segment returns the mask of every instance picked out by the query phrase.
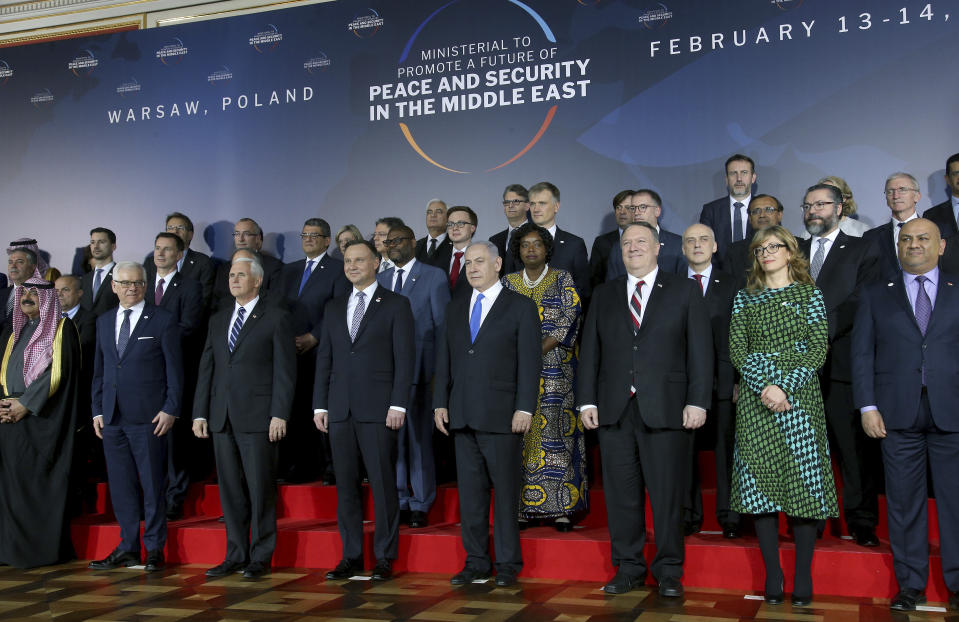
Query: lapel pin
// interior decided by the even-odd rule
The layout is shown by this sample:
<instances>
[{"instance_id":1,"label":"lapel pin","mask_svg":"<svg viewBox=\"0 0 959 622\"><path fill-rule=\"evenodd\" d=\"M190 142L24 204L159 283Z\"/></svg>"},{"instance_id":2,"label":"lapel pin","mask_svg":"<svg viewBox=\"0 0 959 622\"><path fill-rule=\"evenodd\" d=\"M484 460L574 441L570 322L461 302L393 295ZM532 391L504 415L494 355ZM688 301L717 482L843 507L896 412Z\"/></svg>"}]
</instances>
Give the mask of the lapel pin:
<instances>
[{"instance_id":1,"label":"lapel pin","mask_svg":"<svg viewBox=\"0 0 959 622\"><path fill-rule=\"evenodd\" d=\"M318 266L321 268L319 269L323 269L326 267L323 265Z\"/></svg>"},{"instance_id":2,"label":"lapel pin","mask_svg":"<svg viewBox=\"0 0 959 622\"><path fill-rule=\"evenodd\" d=\"M845 248L845 245L842 245L838 248L842 249Z\"/></svg>"},{"instance_id":3,"label":"lapel pin","mask_svg":"<svg viewBox=\"0 0 959 622\"><path fill-rule=\"evenodd\" d=\"M660 283L656 283L657 287L661 288L664 286Z\"/></svg>"},{"instance_id":4,"label":"lapel pin","mask_svg":"<svg viewBox=\"0 0 959 622\"><path fill-rule=\"evenodd\" d=\"M375 302L379 303L380 301L381 303L381 298L379 297L378 296L375 300Z\"/></svg>"},{"instance_id":5,"label":"lapel pin","mask_svg":"<svg viewBox=\"0 0 959 622\"><path fill-rule=\"evenodd\" d=\"M891 282L887 284L887 287L893 287L895 283Z\"/></svg>"},{"instance_id":6,"label":"lapel pin","mask_svg":"<svg viewBox=\"0 0 959 622\"><path fill-rule=\"evenodd\" d=\"M144 319L149 319L149 316L145 314L143 316Z\"/></svg>"},{"instance_id":7,"label":"lapel pin","mask_svg":"<svg viewBox=\"0 0 959 622\"><path fill-rule=\"evenodd\" d=\"M251 317L251 319L256 319L257 317L257 315L256 314L252 314Z\"/></svg>"},{"instance_id":8,"label":"lapel pin","mask_svg":"<svg viewBox=\"0 0 959 622\"><path fill-rule=\"evenodd\" d=\"M948 282L947 280L947 285L949 286L953 286L953 283L952 282Z\"/></svg>"}]
</instances>

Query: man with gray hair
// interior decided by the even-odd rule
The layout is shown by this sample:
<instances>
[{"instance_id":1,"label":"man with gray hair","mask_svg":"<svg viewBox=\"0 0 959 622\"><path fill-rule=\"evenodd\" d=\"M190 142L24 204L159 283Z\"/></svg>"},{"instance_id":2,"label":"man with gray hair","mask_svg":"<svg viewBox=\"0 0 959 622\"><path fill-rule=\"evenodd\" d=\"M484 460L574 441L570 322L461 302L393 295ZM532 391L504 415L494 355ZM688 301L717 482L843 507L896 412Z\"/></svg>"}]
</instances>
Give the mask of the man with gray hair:
<instances>
[{"instance_id":1,"label":"man with gray hair","mask_svg":"<svg viewBox=\"0 0 959 622\"><path fill-rule=\"evenodd\" d=\"M285 435L293 398L296 373L296 349L290 316L283 308L264 302L259 293L265 275L257 258L242 255L250 251L237 251L229 270L229 287L235 301L212 316L200 364L193 410L193 432L199 438L208 438L212 433L227 540L225 561L206 572L209 577L225 576L242 570L245 578L256 579L268 573L276 543L276 496L277 444Z\"/></svg>"},{"instance_id":2,"label":"man with gray hair","mask_svg":"<svg viewBox=\"0 0 959 622\"><path fill-rule=\"evenodd\" d=\"M111 285L120 305L97 318L97 333L92 390L93 430L103 441L112 505L121 529L121 542L107 558L89 563L91 569L102 570L140 565L140 545L141 487L144 524L143 542L147 549L146 572L162 570L165 564L163 551L167 535L166 503L167 439L163 438L171 429L180 413L183 388L183 370L180 331L174 315L145 301L146 273L142 265L134 262L119 262L114 271Z\"/></svg>"},{"instance_id":3,"label":"man with gray hair","mask_svg":"<svg viewBox=\"0 0 959 622\"><path fill-rule=\"evenodd\" d=\"M272 288L275 281L280 279L283 264L281 260L262 252L264 238L262 229L253 218L241 218L236 223L232 232L234 251L245 250L251 252L263 270L263 277L259 292L264 293ZM226 307L231 307L234 299L231 289L229 275L232 263L222 263L217 269L214 286L212 308L213 313Z\"/></svg>"},{"instance_id":4,"label":"man with gray hair","mask_svg":"<svg viewBox=\"0 0 959 622\"><path fill-rule=\"evenodd\" d=\"M878 248L880 256L879 264L881 278L886 281L895 279L900 270L897 249L899 234L902 228L906 223L919 217L915 207L921 198L919 183L913 175L905 172L894 172L886 179L884 191L886 202L891 212L891 220L864 233L863 238L870 241Z\"/></svg>"},{"instance_id":5,"label":"man with gray hair","mask_svg":"<svg viewBox=\"0 0 959 622\"><path fill-rule=\"evenodd\" d=\"M429 201L426 207L426 221L427 235L416 241L415 254L415 259L425 263L430 263L439 248L447 239L447 204L440 199L434 198Z\"/></svg>"}]
</instances>

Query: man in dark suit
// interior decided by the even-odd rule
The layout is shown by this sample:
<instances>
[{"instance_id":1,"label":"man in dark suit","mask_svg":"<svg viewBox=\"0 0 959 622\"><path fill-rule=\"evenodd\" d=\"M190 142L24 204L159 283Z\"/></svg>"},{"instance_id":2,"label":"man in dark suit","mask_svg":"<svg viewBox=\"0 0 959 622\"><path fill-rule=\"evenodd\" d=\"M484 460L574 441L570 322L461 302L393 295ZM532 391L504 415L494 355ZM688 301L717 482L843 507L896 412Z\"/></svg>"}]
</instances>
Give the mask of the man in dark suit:
<instances>
[{"instance_id":1,"label":"man in dark suit","mask_svg":"<svg viewBox=\"0 0 959 622\"><path fill-rule=\"evenodd\" d=\"M733 468L733 450L735 431L735 413L732 402L736 374L729 357L729 328L732 306L737 290L732 277L714 267L713 257L717 247L712 230L702 224L694 224L685 231L683 237L683 252L687 262L687 276L696 282L703 295L709 315L712 332L714 378L712 384L712 398L706 428L695 431L692 449L690 488L684 508L685 534L689 535L699 531L703 518L702 499L697 454L698 449L709 449L714 451L716 477L716 516L726 538L739 538L739 514L729 508L730 486Z\"/></svg>"},{"instance_id":2,"label":"man in dark suit","mask_svg":"<svg viewBox=\"0 0 959 622\"><path fill-rule=\"evenodd\" d=\"M282 262L278 259L262 252L263 236L262 230L256 221L250 218L241 218L234 226L233 237L235 250L246 250L254 253L264 272L258 295L263 295L273 287L275 281L279 281L281 276ZM214 283L213 300L213 310L215 311L233 307L234 302L229 275L231 269L233 256L230 263L223 263L218 266Z\"/></svg>"},{"instance_id":3,"label":"man in dark suit","mask_svg":"<svg viewBox=\"0 0 959 622\"><path fill-rule=\"evenodd\" d=\"M908 222L919 217L916 211L916 205L921 198L918 181L911 174L904 172L897 172L890 175L885 182L885 198L891 212L891 221L864 232L863 239L871 242L878 248L880 257L880 279L887 281L894 280L901 270L897 254L898 237L901 229Z\"/></svg>"},{"instance_id":4,"label":"man in dark suit","mask_svg":"<svg viewBox=\"0 0 959 622\"><path fill-rule=\"evenodd\" d=\"M378 218L375 223L375 227L372 241L380 259L379 273L393 267L391 262L388 257L388 250L385 245L385 240L389 230L395 227L402 226L405 224L401 218L392 216Z\"/></svg>"},{"instance_id":5,"label":"man in dark suit","mask_svg":"<svg viewBox=\"0 0 959 622\"><path fill-rule=\"evenodd\" d=\"M403 426L408 408L415 361L414 320L408 299L378 284L376 278L379 261L374 245L366 241L354 241L347 246L344 261L346 277L353 284L352 293L334 299L327 304L318 352L314 393L314 420L318 430L330 432L337 480L337 521L342 543L343 557L335 569L327 573L327 579L346 579L363 569L363 518L360 465L365 463L374 501L375 530L373 543L376 565L372 574L372 580L386 580L392 576L392 563L398 556L399 510L396 483L397 430Z\"/></svg>"},{"instance_id":6,"label":"man in dark suit","mask_svg":"<svg viewBox=\"0 0 959 622\"><path fill-rule=\"evenodd\" d=\"M648 222L630 224L622 234L623 258L628 274L598 287L584 326L578 381L578 397L582 421L586 429L598 429L611 540L613 565L619 567L615 576L604 588L607 593L620 594L642 585L646 577L645 546L644 487L650 491L657 551L651 567L662 597L680 597L683 592L681 581L684 558L682 507L688 481L691 431L702 426L711 401L713 370L713 348L709 316L699 288L693 280L667 272L656 264L659 247L656 229Z\"/></svg>"},{"instance_id":7,"label":"man in dark suit","mask_svg":"<svg viewBox=\"0 0 959 622\"><path fill-rule=\"evenodd\" d=\"M645 222L657 230L659 245L658 266L669 273L684 275L688 266L682 253L682 237L660 227L659 220L661 213L662 200L659 194L651 189L639 189L634 192L632 199L633 222Z\"/></svg>"},{"instance_id":8,"label":"man in dark suit","mask_svg":"<svg viewBox=\"0 0 959 622\"><path fill-rule=\"evenodd\" d=\"M615 230L602 234L595 239L589 256L591 288L595 289L600 284L625 274L625 267L622 263L622 257L619 245L620 237L623 229L629 224L633 222L634 212L632 205L633 190L621 190L612 200L617 227Z\"/></svg>"},{"instance_id":9,"label":"man in dark suit","mask_svg":"<svg viewBox=\"0 0 959 622\"><path fill-rule=\"evenodd\" d=\"M398 452L396 464L396 479L401 517L405 516L410 527L419 528L427 526L427 514L435 499L436 489L436 469L433 450L433 421L431 403L431 386L435 370L436 352L436 341L444 321L446 307L451 299L444 272L436 267L424 264L413 257L415 235L410 227L403 226L391 229L385 242L394 268L380 273L377 278L381 286L409 298L415 324L415 359L411 392L405 425L398 430Z\"/></svg>"},{"instance_id":10,"label":"man in dark suit","mask_svg":"<svg viewBox=\"0 0 959 622\"><path fill-rule=\"evenodd\" d=\"M519 184L511 184L504 189L502 204L508 225L506 229L495 234L488 239L496 245L503 263L500 273L500 277L523 268L515 265L515 261L509 249L513 231L527 221L529 210L529 195L525 187Z\"/></svg>"},{"instance_id":11,"label":"man in dark suit","mask_svg":"<svg viewBox=\"0 0 959 622\"><path fill-rule=\"evenodd\" d=\"M537 308L531 299L504 288L498 277L502 262L494 243L478 242L469 247L466 254L467 275L471 288L471 296L453 300L447 308L446 322L439 339L433 401L435 425L444 435L452 432L455 446L462 538L467 555L465 567L450 580L454 586L489 577L493 565L489 553L490 483L494 494L494 544L498 587L515 585L522 563L517 510L520 500L523 434L528 430L537 404L541 366L540 322Z\"/></svg>"},{"instance_id":12,"label":"man in dark suit","mask_svg":"<svg viewBox=\"0 0 959 622\"><path fill-rule=\"evenodd\" d=\"M725 161L725 172L728 195L703 205L699 222L712 228L716 236L719 257L724 257L729 244L745 239L750 240L754 232L747 218L752 189L757 179L754 162L750 157L740 154L734 154Z\"/></svg>"},{"instance_id":13,"label":"man in dark suit","mask_svg":"<svg viewBox=\"0 0 959 622\"><path fill-rule=\"evenodd\" d=\"M829 329L829 356L820 373L826 418L832 442L832 449L842 467L844 516L850 533L860 546L873 547L880 545L874 530L878 521L878 492L881 480L877 480L875 466L879 459L879 446L865 436L855 417L852 398L850 349L852 328L861 289L879 279L878 252L871 242L850 236L839 230L843 199L840 190L829 184L818 184L808 188L803 200L804 224L811 238L799 240L799 247L810 262L810 273L824 297Z\"/></svg>"},{"instance_id":14,"label":"man in dark suit","mask_svg":"<svg viewBox=\"0 0 959 622\"><path fill-rule=\"evenodd\" d=\"M540 182L529 188L530 219L536 224L548 230L553 238L553 254L551 260L551 267L568 271L573 279L580 297L587 301L591 293L590 274L585 243L582 238L559 228L556 223L556 216L561 206L559 189L549 182ZM518 270L523 266L513 266Z\"/></svg>"},{"instance_id":15,"label":"man in dark suit","mask_svg":"<svg viewBox=\"0 0 959 622\"><path fill-rule=\"evenodd\" d=\"M191 245L194 234L194 226L192 220L187 216L179 212L174 212L166 216L165 231L176 235L182 239L185 247L183 256L177 261L177 272L183 276L199 283L202 288L203 307L209 307L212 297L216 271L214 264L209 256L192 249ZM149 275L155 268L152 252L145 260L144 265Z\"/></svg>"},{"instance_id":16,"label":"man in dark suit","mask_svg":"<svg viewBox=\"0 0 959 622\"><path fill-rule=\"evenodd\" d=\"M201 361L193 412L193 432L199 438L208 438L212 432L222 509L226 525L227 545L225 561L205 572L208 577L221 577L242 570L244 578L257 579L269 572L276 541L276 492L277 444L286 434L295 384L295 344L289 313L277 306L268 304L259 295L264 271L255 257L236 257L230 269L228 278L235 305L221 310L212 317Z\"/></svg>"},{"instance_id":17,"label":"man in dark suit","mask_svg":"<svg viewBox=\"0 0 959 622\"><path fill-rule=\"evenodd\" d=\"M854 401L861 413L865 433L880 440L886 476L886 494L890 543L893 555L893 567L900 590L891 603L892 610L911 611L924 601L929 568L927 469L931 471L940 528L940 552L945 583L949 591L949 607L959 609L959 515L959 413L955 408L959 395L956 337L959 331L959 277L941 271L936 265L946 245L935 223L922 218L905 224L899 235L898 252L903 271L893 281L876 283L863 290L853 329L852 348Z\"/></svg>"},{"instance_id":18,"label":"man in dark suit","mask_svg":"<svg viewBox=\"0 0 959 622\"><path fill-rule=\"evenodd\" d=\"M448 209L447 214L447 226L448 234L446 239L439 247L431 264L443 270L446 274L452 298L468 296L471 289L465 274L465 250L472 241L478 224L478 218L475 212L469 206L455 206Z\"/></svg>"},{"instance_id":19,"label":"man in dark suit","mask_svg":"<svg viewBox=\"0 0 959 622\"><path fill-rule=\"evenodd\" d=\"M950 197L945 201L934 206L923 213L923 217L931 220L937 224L944 239L959 233L959 225L957 225L957 214L959 214L959 152L950 156L946 162L945 180L950 191Z\"/></svg>"},{"instance_id":20,"label":"man in dark suit","mask_svg":"<svg viewBox=\"0 0 959 622\"><path fill-rule=\"evenodd\" d=\"M11 316L15 305L19 306L20 302L16 300L15 291L16 286L21 285L35 275L43 277L37 272L38 257L32 249L20 247L8 250L8 273L12 283L4 289L0 295L0 332Z\"/></svg>"},{"instance_id":21,"label":"man in dark suit","mask_svg":"<svg viewBox=\"0 0 959 622\"><path fill-rule=\"evenodd\" d=\"M447 238L447 206L445 202L436 198L429 201L426 208L426 221L427 235L416 241L415 252L415 257L418 261L429 263L436 254L438 246Z\"/></svg>"},{"instance_id":22,"label":"man in dark suit","mask_svg":"<svg viewBox=\"0 0 959 622\"><path fill-rule=\"evenodd\" d=\"M94 266L92 271L84 274L82 278L83 295L81 299L81 306L97 316L115 308L119 303L118 297L111 286L112 279L111 274L115 264L113 254L116 248L116 235L112 230L101 227L90 230L90 250Z\"/></svg>"},{"instance_id":23,"label":"man in dark suit","mask_svg":"<svg viewBox=\"0 0 959 622\"><path fill-rule=\"evenodd\" d=\"M146 274L141 264L131 262L118 263L111 286L120 303L117 308L98 316L92 397L93 430L103 441L112 505L121 529L121 542L107 558L90 563L90 568L104 570L140 564L140 543L139 532L141 508L145 523L143 541L147 549L146 572L160 571L165 565L163 551L167 534L165 489L167 469L167 435L181 412L183 372L179 329L173 315L145 302Z\"/></svg>"},{"instance_id":24,"label":"man in dark suit","mask_svg":"<svg viewBox=\"0 0 959 622\"><path fill-rule=\"evenodd\" d=\"M178 270L185 248L182 238L171 232L160 232L155 238L154 250L150 267L146 267L147 279L147 300L171 313L179 326L184 359L183 422L177 425L166 435L169 446L167 451L168 477L166 492L166 510L168 520L176 520L183 517L182 507L190 481L189 469L193 453L190 423L199 356L202 350L202 341L197 340L202 333L205 316L202 287L199 282L183 276Z\"/></svg>"},{"instance_id":25,"label":"man in dark suit","mask_svg":"<svg viewBox=\"0 0 959 622\"><path fill-rule=\"evenodd\" d=\"M780 225L783 217L784 209L780 201L775 197L765 194L758 194L752 197L748 211L749 217L750 236L739 241L731 243L727 248L725 255L720 263L724 271L732 276L737 290L745 287L748 272L753 264L753 256L749 250L752 239L754 233L772 226Z\"/></svg>"},{"instance_id":26,"label":"man in dark suit","mask_svg":"<svg viewBox=\"0 0 959 622\"><path fill-rule=\"evenodd\" d=\"M326 483L333 483L334 477L329 437L316 429L311 415L316 367L316 348L321 334L326 303L333 298L348 293L349 283L344 276L343 262L328 255L331 237L330 225L322 218L310 218L304 222L300 236L305 258L283 266L282 292L292 318L297 356L296 387L290 424L290 433L280 446L280 474L287 482L298 483L312 481L321 475Z\"/></svg>"}]
</instances>

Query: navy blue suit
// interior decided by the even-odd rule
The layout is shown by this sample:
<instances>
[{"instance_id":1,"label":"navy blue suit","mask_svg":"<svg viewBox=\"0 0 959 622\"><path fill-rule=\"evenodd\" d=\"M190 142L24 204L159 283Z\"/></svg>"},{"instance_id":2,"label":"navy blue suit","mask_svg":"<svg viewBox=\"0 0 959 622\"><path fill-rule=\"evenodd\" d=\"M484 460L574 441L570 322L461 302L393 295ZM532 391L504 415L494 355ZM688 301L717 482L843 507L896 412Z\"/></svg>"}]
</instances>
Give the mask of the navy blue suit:
<instances>
[{"instance_id":1,"label":"navy blue suit","mask_svg":"<svg viewBox=\"0 0 959 622\"><path fill-rule=\"evenodd\" d=\"M928 579L929 555L927 512L927 464L931 468L940 528L940 549L945 583L950 590L959 590L959 507L959 413L956 409L959 390L959 278L940 271L936 298L925 335L921 332L908 297L902 272L893 280L869 285L862 292L852 334L853 389L855 407L876 406L883 419L887 435L881 442L885 469L889 532L895 573L900 589L924 590Z\"/></svg>"},{"instance_id":2,"label":"navy blue suit","mask_svg":"<svg viewBox=\"0 0 959 622\"><path fill-rule=\"evenodd\" d=\"M729 245L733 242L732 237L732 221L730 209L730 199L728 195L703 205L699 222L712 228L718 249L715 255L719 258L723 258ZM745 211L747 207L745 201L743 209L746 223L744 239L750 240L754 232Z\"/></svg>"},{"instance_id":3,"label":"navy blue suit","mask_svg":"<svg viewBox=\"0 0 959 622\"><path fill-rule=\"evenodd\" d=\"M582 238L557 227L553 247L553 253L549 263L551 267L568 271L573 278L577 291L582 299L589 299L591 291L590 273L585 243ZM523 269L523 265L514 265L515 270Z\"/></svg>"},{"instance_id":4,"label":"navy blue suit","mask_svg":"<svg viewBox=\"0 0 959 622\"><path fill-rule=\"evenodd\" d=\"M880 278L887 281L895 279L900 272L900 265L898 259L897 250L893 241L892 220L867 231L863 234L863 239L871 242L879 252L879 270Z\"/></svg>"},{"instance_id":5,"label":"navy blue suit","mask_svg":"<svg viewBox=\"0 0 959 622\"><path fill-rule=\"evenodd\" d=\"M411 269L404 270L401 294L409 299L414 319L416 352L411 393L405 425L398 430L397 486L401 510L428 512L435 499L436 477L433 449L433 415L431 407L431 384L435 370L437 337L445 319L446 306L451 299L445 273L438 268L416 260ZM376 279L383 288L392 289L395 269L390 269L379 274Z\"/></svg>"},{"instance_id":6,"label":"navy blue suit","mask_svg":"<svg viewBox=\"0 0 959 622\"><path fill-rule=\"evenodd\" d=\"M685 276L687 271L687 263L682 251L682 236L675 234L660 227L659 234L660 249L657 262L658 266L667 272ZM615 275L615 279L626 274L624 265L622 273Z\"/></svg>"},{"instance_id":7,"label":"navy blue suit","mask_svg":"<svg viewBox=\"0 0 959 622\"><path fill-rule=\"evenodd\" d=\"M114 511L121 528L121 551L139 553L140 492L142 486L145 525L143 541L148 551L162 550L166 541L165 488L167 469L167 439L153 435L155 425L152 421L160 411L176 417L180 416L183 387L183 372L180 335L175 317L167 311L147 304L131 333L128 344L122 355L118 354L116 343L116 320L119 307L104 313L98 318L92 390L92 415L103 417L103 437L108 479Z\"/></svg>"},{"instance_id":8,"label":"navy blue suit","mask_svg":"<svg viewBox=\"0 0 959 622\"><path fill-rule=\"evenodd\" d=\"M957 223L951 200L950 199L926 210L923 214L923 218L931 220L939 226L941 238L948 238L959 232L959 226Z\"/></svg>"}]
</instances>

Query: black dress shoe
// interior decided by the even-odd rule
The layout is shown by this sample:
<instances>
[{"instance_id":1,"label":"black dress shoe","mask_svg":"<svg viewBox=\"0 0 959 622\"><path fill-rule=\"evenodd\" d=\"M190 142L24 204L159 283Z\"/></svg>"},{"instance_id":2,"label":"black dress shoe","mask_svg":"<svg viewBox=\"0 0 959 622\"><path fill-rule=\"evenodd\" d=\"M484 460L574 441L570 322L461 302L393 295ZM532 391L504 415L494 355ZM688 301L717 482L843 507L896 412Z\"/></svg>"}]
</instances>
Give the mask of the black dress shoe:
<instances>
[{"instance_id":1,"label":"black dress shoe","mask_svg":"<svg viewBox=\"0 0 959 622\"><path fill-rule=\"evenodd\" d=\"M328 471L323 474L322 480L322 484L330 486L337 484L336 483L335 473L332 471Z\"/></svg>"},{"instance_id":2,"label":"black dress shoe","mask_svg":"<svg viewBox=\"0 0 959 622\"><path fill-rule=\"evenodd\" d=\"M683 596L683 588L679 579L675 577L666 577L659 581L659 594L664 597L673 598L679 598Z\"/></svg>"},{"instance_id":3,"label":"black dress shoe","mask_svg":"<svg viewBox=\"0 0 959 622\"><path fill-rule=\"evenodd\" d=\"M897 611L915 611L917 605L926 602L926 596L921 592L913 588L906 588L897 593L891 602L890 609Z\"/></svg>"},{"instance_id":4,"label":"black dress shoe","mask_svg":"<svg viewBox=\"0 0 959 622\"><path fill-rule=\"evenodd\" d=\"M768 587L764 597L766 603L770 605L779 605L783 604L785 600L784 595L784 578L781 577L777 592L769 592Z\"/></svg>"},{"instance_id":5,"label":"black dress shoe","mask_svg":"<svg viewBox=\"0 0 959 622\"><path fill-rule=\"evenodd\" d=\"M411 511L408 523L410 528L422 528L428 526L428 521L426 513L421 511Z\"/></svg>"},{"instance_id":6,"label":"black dress shoe","mask_svg":"<svg viewBox=\"0 0 959 622\"><path fill-rule=\"evenodd\" d=\"M567 520L557 520L554 522L554 526L557 531L561 533L567 533L573 531L573 525L570 520L566 519Z\"/></svg>"},{"instance_id":7,"label":"black dress shoe","mask_svg":"<svg viewBox=\"0 0 959 622\"><path fill-rule=\"evenodd\" d=\"M162 550L158 550L154 551L148 551L146 559L145 568L145 572L155 572L165 569L165 563L164 556Z\"/></svg>"},{"instance_id":8,"label":"black dress shoe","mask_svg":"<svg viewBox=\"0 0 959 622\"><path fill-rule=\"evenodd\" d=\"M371 575L371 579L375 581L384 581L390 579L392 576L392 566L390 560L378 560Z\"/></svg>"},{"instance_id":9,"label":"black dress shoe","mask_svg":"<svg viewBox=\"0 0 959 622\"><path fill-rule=\"evenodd\" d=\"M121 567L129 567L139 565L141 562L139 553L121 551L118 547L107 557L101 560L91 561L87 567L95 570L110 570Z\"/></svg>"},{"instance_id":10,"label":"black dress shoe","mask_svg":"<svg viewBox=\"0 0 959 622\"><path fill-rule=\"evenodd\" d=\"M949 591L948 607L953 610L959 611L959 591Z\"/></svg>"},{"instance_id":11,"label":"black dress shoe","mask_svg":"<svg viewBox=\"0 0 959 622\"><path fill-rule=\"evenodd\" d=\"M242 576L247 579L258 579L270 573L270 566L261 562L255 561L248 564L243 571Z\"/></svg>"},{"instance_id":12,"label":"black dress shoe","mask_svg":"<svg viewBox=\"0 0 959 622\"><path fill-rule=\"evenodd\" d=\"M791 597L791 602L794 607L807 607L811 605L813 598L812 594L806 595L801 595L793 593Z\"/></svg>"},{"instance_id":13,"label":"black dress shoe","mask_svg":"<svg viewBox=\"0 0 959 622\"><path fill-rule=\"evenodd\" d=\"M206 577L215 578L231 575L243 569L246 565L246 563L227 560L218 565L209 569L205 573Z\"/></svg>"},{"instance_id":14,"label":"black dress shoe","mask_svg":"<svg viewBox=\"0 0 959 622\"><path fill-rule=\"evenodd\" d=\"M722 526L723 538L728 539L735 539L740 537L739 525L734 523L727 523Z\"/></svg>"},{"instance_id":15,"label":"black dress shoe","mask_svg":"<svg viewBox=\"0 0 959 622\"><path fill-rule=\"evenodd\" d=\"M498 572L495 579L495 584L500 587L509 587L517 584L518 580L516 574L508 572Z\"/></svg>"},{"instance_id":16,"label":"black dress shoe","mask_svg":"<svg viewBox=\"0 0 959 622\"><path fill-rule=\"evenodd\" d=\"M611 581L606 584L603 589L607 594L621 594L626 593L637 587L642 586L645 582L645 577L638 577L627 574L622 571L618 571Z\"/></svg>"},{"instance_id":17,"label":"black dress shoe","mask_svg":"<svg viewBox=\"0 0 959 622\"><path fill-rule=\"evenodd\" d=\"M363 563L362 559L355 559L351 560L343 558L334 569L326 573L326 580L340 580L347 579L363 571Z\"/></svg>"},{"instance_id":18,"label":"black dress shoe","mask_svg":"<svg viewBox=\"0 0 959 622\"><path fill-rule=\"evenodd\" d=\"M465 585L474 582L472 581L490 579L490 571L483 572L466 567L461 571L453 576L450 580L451 585Z\"/></svg>"},{"instance_id":19,"label":"black dress shoe","mask_svg":"<svg viewBox=\"0 0 959 622\"><path fill-rule=\"evenodd\" d=\"M166 517L168 521L173 521L182 519L184 515L183 508L181 504L172 504L167 506Z\"/></svg>"},{"instance_id":20,"label":"black dress shoe","mask_svg":"<svg viewBox=\"0 0 959 622\"><path fill-rule=\"evenodd\" d=\"M694 523L688 522L683 524L685 525L683 530L684 536L689 536L699 532L701 529L701 525Z\"/></svg>"},{"instance_id":21,"label":"black dress shoe","mask_svg":"<svg viewBox=\"0 0 959 622\"><path fill-rule=\"evenodd\" d=\"M854 537L857 544L864 547L878 547L880 543L873 528L860 528L855 530Z\"/></svg>"}]
</instances>

